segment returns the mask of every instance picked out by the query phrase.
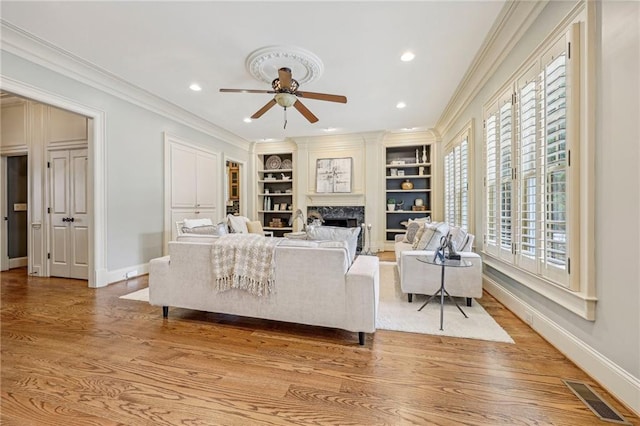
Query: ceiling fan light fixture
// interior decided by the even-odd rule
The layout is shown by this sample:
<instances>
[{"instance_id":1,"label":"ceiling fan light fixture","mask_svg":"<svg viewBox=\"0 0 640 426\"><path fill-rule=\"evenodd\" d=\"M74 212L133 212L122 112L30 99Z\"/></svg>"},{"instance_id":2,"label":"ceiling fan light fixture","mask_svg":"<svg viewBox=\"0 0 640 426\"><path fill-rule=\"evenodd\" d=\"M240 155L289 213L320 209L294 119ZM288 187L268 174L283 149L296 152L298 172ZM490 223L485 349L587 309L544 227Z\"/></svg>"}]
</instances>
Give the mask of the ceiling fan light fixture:
<instances>
[{"instance_id":1,"label":"ceiling fan light fixture","mask_svg":"<svg viewBox=\"0 0 640 426\"><path fill-rule=\"evenodd\" d=\"M297 98L295 95L288 93L277 93L274 97L275 100L277 104L285 108L287 108L293 106L297 100Z\"/></svg>"}]
</instances>

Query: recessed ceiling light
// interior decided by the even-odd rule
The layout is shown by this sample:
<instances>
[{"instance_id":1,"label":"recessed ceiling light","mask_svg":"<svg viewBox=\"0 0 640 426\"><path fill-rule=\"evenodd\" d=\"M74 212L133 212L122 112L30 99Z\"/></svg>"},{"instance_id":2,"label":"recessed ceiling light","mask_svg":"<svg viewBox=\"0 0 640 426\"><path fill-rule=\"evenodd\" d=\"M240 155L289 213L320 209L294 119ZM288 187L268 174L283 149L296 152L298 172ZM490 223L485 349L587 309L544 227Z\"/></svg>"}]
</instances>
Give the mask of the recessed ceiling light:
<instances>
[{"instance_id":1,"label":"recessed ceiling light","mask_svg":"<svg viewBox=\"0 0 640 426\"><path fill-rule=\"evenodd\" d=\"M396 104L396 108L401 109L406 107L406 104L403 102L399 102Z\"/></svg>"},{"instance_id":2,"label":"recessed ceiling light","mask_svg":"<svg viewBox=\"0 0 640 426\"><path fill-rule=\"evenodd\" d=\"M324 129L322 129L326 132L332 132L336 130L336 128L329 127Z\"/></svg>"},{"instance_id":3,"label":"recessed ceiling light","mask_svg":"<svg viewBox=\"0 0 640 426\"><path fill-rule=\"evenodd\" d=\"M188 87L193 91L201 91L202 89L202 88L199 84L195 83L193 83Z\"/></svg>"},{"instance_id":4,"label":"recessed ceiling light","mask_svg":"<svg viewBox=\"0 0 640 426\"><path fill-rule=\"evenodd\" d=\"M252 119L247 117L248 118L244 118L243 121L246 123L251 123L252 121Z\"/></svg>"},{"instance_id":5,"label":"recessed ceiling light","mask_svg":"<svg viewBox=\"0 0 640 426\"><path fill-rule=\"evenodd\" d=\"M413 52L407 51L401 55L401 61L406 62L412 61L415 57L415 55Z\"/></svg>"}]
</instances>

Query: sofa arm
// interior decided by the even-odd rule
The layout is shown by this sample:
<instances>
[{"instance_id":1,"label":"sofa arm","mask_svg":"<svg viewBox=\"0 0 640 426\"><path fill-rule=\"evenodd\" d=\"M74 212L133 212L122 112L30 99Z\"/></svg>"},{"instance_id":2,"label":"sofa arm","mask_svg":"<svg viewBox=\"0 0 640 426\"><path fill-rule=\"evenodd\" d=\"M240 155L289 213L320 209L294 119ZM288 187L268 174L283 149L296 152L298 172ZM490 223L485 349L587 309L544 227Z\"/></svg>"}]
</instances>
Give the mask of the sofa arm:
<instances>
[{"instance_id":1,"label":"sofa arm","mask_svg":"<svg viewBox=\"0 0 640 426\"><path fill-rule=\"evenodd\" d=\"M402 233L404 234L396 234L394 240L396 242L402 242L406 234L407 233Z\"/></svg>"},{"instance_id":2,"label":"sofa arm","mask_svg":"<svg viewBox=\"0 0 640 426\"><path fill-rule=\"evenodd\" d=\"M375 332L375 321L377 313L379 296L379 259L375 256L367 256L359 255L355 260L347 272L346 277L346 288L345 309L347 321L352 331L365 332Z\"/></svg>"}]
</instances>

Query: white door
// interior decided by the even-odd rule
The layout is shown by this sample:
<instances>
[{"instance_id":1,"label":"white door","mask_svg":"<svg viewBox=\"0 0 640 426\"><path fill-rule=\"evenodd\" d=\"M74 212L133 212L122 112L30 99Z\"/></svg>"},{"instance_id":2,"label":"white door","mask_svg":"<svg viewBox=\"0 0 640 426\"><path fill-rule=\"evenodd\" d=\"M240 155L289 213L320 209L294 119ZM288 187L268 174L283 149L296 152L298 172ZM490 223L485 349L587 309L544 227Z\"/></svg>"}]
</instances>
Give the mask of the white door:
<instances>
[{"instance_id":1,"label":"white door","mask_svg":"<svg viewBox=\"0 0 640 426\"><path fill-rule=\"evenodd\" d=\"M50 168L50 215L51 236L50 253L50 275L54 276L81 279L88 279L88 254L89 228L87 182L88 176L88 158L86 149L71 149L73 150L53 151L49 154Z\"/></svg>"}]
</instances>

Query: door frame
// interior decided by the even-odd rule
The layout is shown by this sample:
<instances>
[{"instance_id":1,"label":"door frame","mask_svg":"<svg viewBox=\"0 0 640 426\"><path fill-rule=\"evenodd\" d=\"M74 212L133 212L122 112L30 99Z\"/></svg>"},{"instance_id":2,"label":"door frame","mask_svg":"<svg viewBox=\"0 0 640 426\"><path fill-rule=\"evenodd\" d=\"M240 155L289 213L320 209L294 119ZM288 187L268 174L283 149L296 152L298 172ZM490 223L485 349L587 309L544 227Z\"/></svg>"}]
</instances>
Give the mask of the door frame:
<instances>
[{"instance_id":1,"label":"door frame","mask_svg":"<svg viewBox=\"0 0 640 426\"><path fill-rule=\"evenodd\" d=\"M27 84L6 76L2 76L0 88L26 98L88 117L88 134L89 142L88 151L89 159L88 194L90 210L89 219L90 228L89 233L89 263L88 286L92 288L101 287L108 285L108 274L106 260L107 256L106 243L107 239L106 194L106 161L105 130L106 112L92 108L61 96Z\"/></svg>"},{"instance_id":2,"label":"door frame","mask_svg":"<svg viewBox=\"0 0 640 426\"><path fill-rule=\"evenodd\" d=\"M232 162L238 164L238 171L240 182L239 191L240 189L240 195L239 199L240 207L239 214L243 216L247 217L247 195L246 161L240 160L231 156L229 156L223 153L222 171L224 169L224 190L222 196L221 204L220 205L225 207L224 213L226 218L226 202L229 197L229 188L228 175L226 172L227 163Z\"/></svg>"}]
</instances>

